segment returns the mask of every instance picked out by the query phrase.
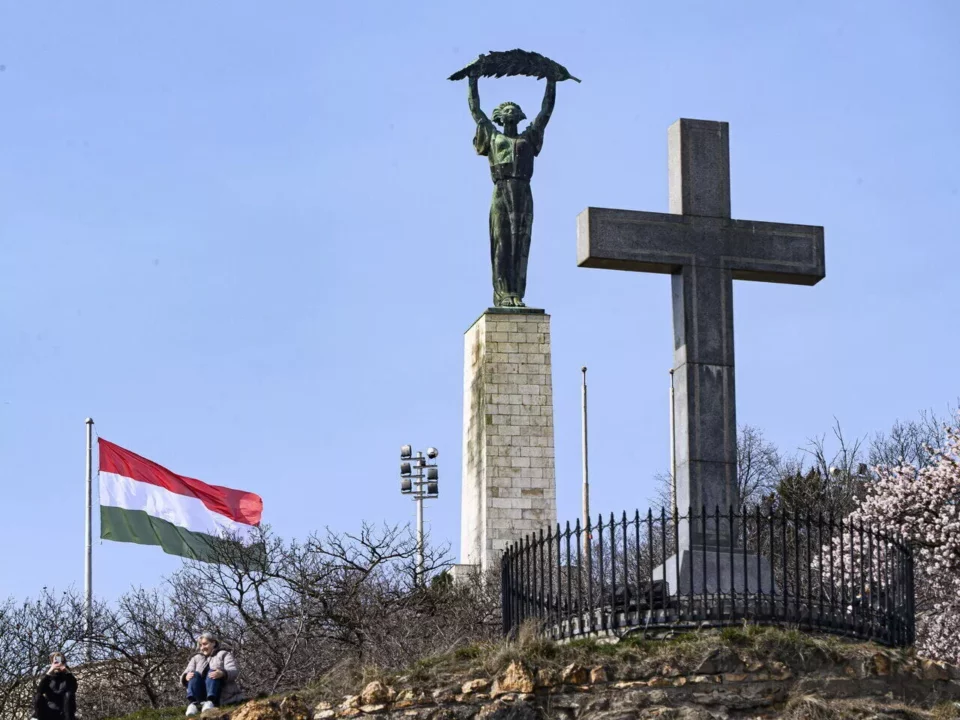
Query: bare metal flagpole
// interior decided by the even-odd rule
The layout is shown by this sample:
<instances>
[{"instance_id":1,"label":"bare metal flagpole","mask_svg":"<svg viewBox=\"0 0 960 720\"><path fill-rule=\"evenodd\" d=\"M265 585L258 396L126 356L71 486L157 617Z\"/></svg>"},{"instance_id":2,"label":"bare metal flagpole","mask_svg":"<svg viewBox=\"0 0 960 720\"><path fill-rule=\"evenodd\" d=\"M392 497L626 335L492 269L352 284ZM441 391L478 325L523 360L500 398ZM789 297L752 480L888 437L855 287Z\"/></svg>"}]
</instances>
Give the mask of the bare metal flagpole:
<instances>
[{"instance_id":1,"label":"bare metal flagpole","mask_svg":"<svg viewBox=\"0 0 960 720\"><path fill-rule=\"evenodd\" d=\"M674 369L669 370L670 378L670 463L671 485L671 513L677 507L676 486L676 451L675 446L676 438L674 401L675 397L674 388Z\"/></svg>"},{"instance_id":2,"label":"bare metal flagpole","mask_svg":"<svg viewBox=\"0 0 960 720\"><path fill-rule=\"evenodd\" d=\"M588 550L590 541L589 535L585 532L590 514L589 502L588 445L587 412L587 385L586 381L587 367L583 365L582 370L582 474L583 481L582 494L582 507L584 535L583 546L585 555L589 558Z\"/></svg>"},{"instance_id":3,"label":"bare metal flagpole","mask_svg":"<svg viewBox=\"0 0 960 720\"><path fill-rule=\"evenodd\" d=\"M86 427L86 507L85 530L85 608L85 629L87 662L92 661L92 477L93 471L92 466L93 430L94 420L88 417L85 421Z\"/></svg>"}]
</instances>

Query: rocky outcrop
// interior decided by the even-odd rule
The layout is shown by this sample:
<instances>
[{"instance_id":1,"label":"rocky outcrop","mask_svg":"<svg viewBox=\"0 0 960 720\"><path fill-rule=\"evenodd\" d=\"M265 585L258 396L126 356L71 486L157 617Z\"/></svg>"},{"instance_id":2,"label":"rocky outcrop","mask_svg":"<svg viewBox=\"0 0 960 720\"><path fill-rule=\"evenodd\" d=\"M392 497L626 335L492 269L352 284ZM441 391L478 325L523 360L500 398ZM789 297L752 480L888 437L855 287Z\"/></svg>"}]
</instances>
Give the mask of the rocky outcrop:
<instances>
[{"instance_id":1,"label":"rocky outcrop","mask_svg":"<svg viewBox=\"0 0 960 720\"><path fill-rule=\"evenodd\" d=\"M519 661L510 664L505 673L498 677L493 684L493 688L491 692L491 697L496 697L506 694L526 694L533 693L535 689L535 675L523 661Z\"/></svg>"},{"instance_id":2,"label":"rocky outcrop","mask_svg":"<svg viewBox=\"0 0 960 720\"><path fill-rule=\"evenodd\" d=\"M256 700L246 703L238 709L221 715L222 720L275 720L311 720L314 716L313 710L297 695L292 695L279 699L268 699Z\"/></svg>"},{"instance_id":3,"label":"rocky outcrop","mask_svg":"<svg viewBox=\"0 0 960 720\"><path fill-rule=\"evenodd\" d=\"M563 668L537 668L526 662L516 660L494 678L472 677L438 687L392 687L382 682L369 683L358 695L346 696L340 704L322 703L308 709L296 695L280 701L259 699L234 712L231 720L338 720L345 717L360 720L636 720L647 718L698 720L734 718L818 718L842 720L849 718L952 718L951 703L960 701L960 669L886 650L845 659L814 653L802 659L803 670L775 660L765 661L740 656L733 648L720 648L686 669L673 665L662 665L654 674L638 666L617 667L568 665ZM928 711L940 703L936 716Z\"/></svg>"}]
</instances>

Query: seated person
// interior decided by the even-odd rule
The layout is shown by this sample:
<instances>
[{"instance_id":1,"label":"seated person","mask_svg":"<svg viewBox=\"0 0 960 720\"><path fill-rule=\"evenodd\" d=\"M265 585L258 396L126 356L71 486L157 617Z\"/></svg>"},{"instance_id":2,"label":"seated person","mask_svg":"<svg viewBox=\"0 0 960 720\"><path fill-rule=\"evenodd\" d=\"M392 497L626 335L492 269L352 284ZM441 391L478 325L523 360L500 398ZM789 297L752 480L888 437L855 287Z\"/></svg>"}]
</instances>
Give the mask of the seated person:
<instances>
[{"instance_id":1,"label":"seated person","mask_svg":"<svg viewBox=\"0 0 960 720\"><path fill-rule=\"evenodd\" d=\"M75 720L76 704L77 680L66 665L64 653L57 652L50 655L51 666L39 683L34 701L34 720Z\"/></svg>"},{"instance_id":2,"label":"seated person","mask_svg":"<svg viewBox=\"0 0 960 720\"><path fill-rule=\"evenodd\" d=\"M205 631L198 639L198 653L193 656L181 676L181 684L187 688L188 707L185 715L190 716L227 704L239 701L242 696L236 681L239 672L232 650L221 648L219 640L211 633ZM202 706L198 709L197 702L202 702Z\"/></svg>"}]
</instances>

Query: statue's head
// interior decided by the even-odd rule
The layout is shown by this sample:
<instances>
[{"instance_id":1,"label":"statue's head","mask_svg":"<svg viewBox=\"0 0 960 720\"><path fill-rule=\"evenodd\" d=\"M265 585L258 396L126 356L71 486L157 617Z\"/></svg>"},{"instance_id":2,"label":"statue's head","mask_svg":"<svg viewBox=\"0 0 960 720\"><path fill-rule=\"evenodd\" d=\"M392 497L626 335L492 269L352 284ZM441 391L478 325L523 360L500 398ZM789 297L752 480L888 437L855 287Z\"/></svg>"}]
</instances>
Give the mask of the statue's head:
<instances>
[{"instance_id":1,"label":"statue's head","mask_svg":"<svg viewBox=\"0 0 960 720\"><path fill-rule=\"evenodd\" d=\"M499 125L504 126L509 123L517 124L526 118L522 110L519 105L513 102L508 101L501 104L494 109L492 117L493 122Z\"/></svg>"}]
</instances>

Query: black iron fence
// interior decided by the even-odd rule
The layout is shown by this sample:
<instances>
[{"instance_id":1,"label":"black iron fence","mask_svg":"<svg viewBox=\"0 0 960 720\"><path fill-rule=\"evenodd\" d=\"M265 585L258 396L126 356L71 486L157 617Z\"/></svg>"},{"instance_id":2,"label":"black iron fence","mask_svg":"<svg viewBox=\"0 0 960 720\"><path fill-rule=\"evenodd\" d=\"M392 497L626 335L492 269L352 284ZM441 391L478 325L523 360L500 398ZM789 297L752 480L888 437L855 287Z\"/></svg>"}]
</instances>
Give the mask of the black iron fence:
<instances>
[{"instance_id":1,"label":"black iron fence","mask_svg":"<svg viewBox=\"0 0 960 720\"><path fill-rule=\"evenodd\" d=\"M536 619L549 637L568 638L595 634L617 634L636 628L688 628L739 624L744 621L790 626L870 639L890 645L910 645L915 640L913 558L907 543L873 528L820 513L717 508L714 512L667 512L601 517L593 524L559 527L528 536L508 547L502 558L502 600L504 632L509 633L527 619Z\"/></svg>"}]
</instances>

